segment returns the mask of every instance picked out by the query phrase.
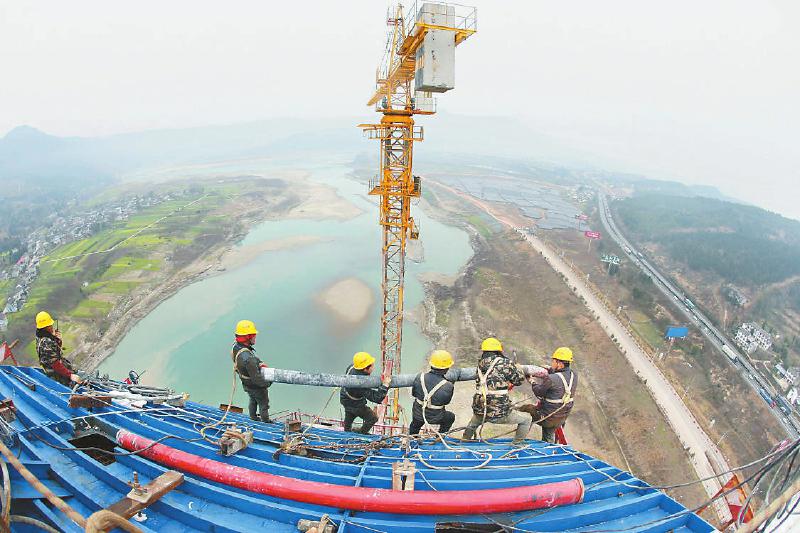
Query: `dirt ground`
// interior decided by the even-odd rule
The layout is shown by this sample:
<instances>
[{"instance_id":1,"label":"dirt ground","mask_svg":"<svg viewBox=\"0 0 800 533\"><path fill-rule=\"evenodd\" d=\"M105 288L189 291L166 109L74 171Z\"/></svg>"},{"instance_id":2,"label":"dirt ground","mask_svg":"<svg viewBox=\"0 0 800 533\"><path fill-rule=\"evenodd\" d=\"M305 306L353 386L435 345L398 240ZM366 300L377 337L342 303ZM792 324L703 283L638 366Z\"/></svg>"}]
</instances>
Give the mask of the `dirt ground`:
<instances>
[{"instance_id":1,"label":"dirt ground","mask_svg":"<svg viewBox=\"0 0 800 533\"><path fill-rule=\"evenodd\" d=\"M451 286L428 283L429 296L437 303L425 309L438 315L427 322L439 324L440 344L460 356L460 365L477 361L480 338L494 334L504 342L506 353L516 353L518 362L545 365L555 347L569 345L576 354L575 370L579 377L578 399L565 428L567 439L575 448L627 470L655 485L668 485L696 478L686 454L644 386L616 347L560 278L538 254L515 233L494 227L489 231L474 232L472 241L477 253L461 277ZM458 387L452 406L456 406L457 424L464 424L470 416L470 400L474 388L468 383ZM440 192L435 200L439 205L452 209L463 220L478 215L476 210ZM704 500L706 494L698 485L673 491L669 494L690 507ZM514 395L514 401L523 399L531 390L524 385ZM540 437L540 428L533 428L530 437ZM493 428L487 435L498 432Z\"/></svg>"},{"instance_id":2,"label":"dirt ground","mask_svg":"<svg viewBox=\"0 0 800 533\"><path fill-rule=\"evenodd\" d=\"M714 442L719 442L719 447L732 466L745 464L768 453L775 444L784 438L784 431L768 410L769 408L744 380L738 370L730 365L724 355L720 354L701 334L690 327L690 336L686 339L678 341L671 347L663 345L660 351L666 355L655 363L679 392L683 391L685 402L695 417ZM686 319L679 315L667 298L653 286L649 291L653 298L643 303L633 298L630 286L624 281L632 279L636 267L623 262L617 275L609 275L605 264L599 261L601 252L599 248L588 251L583 234L564 231L550 236L581 271L589 273L591 281L613 302L625 307L628 316L638 312L654 319L662 334L664 324L685 325ZM624 257L622 251L609 240L604 245L603 251Z\"/></svg>"}]
</instances>

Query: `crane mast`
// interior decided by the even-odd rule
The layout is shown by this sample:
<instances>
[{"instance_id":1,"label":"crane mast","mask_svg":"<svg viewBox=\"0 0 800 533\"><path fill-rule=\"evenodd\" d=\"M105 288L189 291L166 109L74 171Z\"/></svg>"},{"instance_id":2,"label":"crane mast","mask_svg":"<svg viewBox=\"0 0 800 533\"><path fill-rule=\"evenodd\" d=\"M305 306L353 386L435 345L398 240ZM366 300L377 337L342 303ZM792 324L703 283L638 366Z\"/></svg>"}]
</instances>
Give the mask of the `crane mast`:
<instances>
[{"instance_id":1,"label":"crane mast","mask_svg":"<svg viewBox=\"0 0 800 533\"><path fill-rule=\"evenodd\" d=\"M376 89L368 103L383 115L379 124L360 124L368 137L380 141L380 165L378 177L370 181L368 194L380 197L379 222L382 228L382 286L383 304L381 318L381 357L384 374L395 375L401 371L405 260L407 240L419 238L419 228L411 215L411 200L421 195L420 179L412 174L413 142L423 141L423 128L414 124L414 116L435 114L435 102L430 93L451 90L454 85L454 48L477 30L476 9L463 6L437 2L426 2L418 6L414 1L407 11L399 4L389 10L386 52L376 77ZM392 389L379 409L379 425L396 425L400 419L399 389Z\"/></svg>"}]
</instances>

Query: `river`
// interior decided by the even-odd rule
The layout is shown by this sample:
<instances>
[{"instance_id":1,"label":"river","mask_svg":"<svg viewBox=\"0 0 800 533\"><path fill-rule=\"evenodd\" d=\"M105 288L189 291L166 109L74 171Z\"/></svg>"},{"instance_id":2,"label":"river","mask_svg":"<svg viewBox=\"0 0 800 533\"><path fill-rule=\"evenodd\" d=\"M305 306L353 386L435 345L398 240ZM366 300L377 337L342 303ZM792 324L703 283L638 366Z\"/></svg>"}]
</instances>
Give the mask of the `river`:
<instances>
[{"instance_id":1,"label":"river","mask_svg":"<svg viewBox=\"0 0 800 533\"><path fill-rule=\"evenodd\" d=\"M251 229L239 246L295 237L313 237L319 240L292 248L263 252L247 264L191 284L166 300L132 328L99 370L119 379L131 369L145 372L142 382L188 392L193 400L213 405L228 402L232 384L230 352L233 327L238 320L246 318L255 321L258 328L257 353L269 366L319 372L342 373L356 351L367 350L379 359L380 279L380 230L377 220L377 205L366 194L366 186L347 176L352 172L346 164L304 164L298 169L310 171L312 180L334 187L340 196L362 209L363 213L347 221L325 220L288 220L263 222ZM473 254L465 231L436 222L417 207L413 213L420 226L425 258L419 263L407 260L405 298L406 311L417 307L425 295L417 276L425 271L451 275L457 273ZM346 328L315 298L320 292L344 278L358 278L371 288L375 300L365 321ZM275 384L270 388L271 412L299 409L317 414L330 399L326 415L339 416L338 397L330 398L333 390ZM404 321L402 367L404 372L418 372L432 346L413 321ZM248 403L239 383L234 403L243 407ZM269 177L269 168L246 169ZM228 170L243 171L239 162ZM215 170L223 174L226 167L216 166Z\"/></svg>"}]
</instances>

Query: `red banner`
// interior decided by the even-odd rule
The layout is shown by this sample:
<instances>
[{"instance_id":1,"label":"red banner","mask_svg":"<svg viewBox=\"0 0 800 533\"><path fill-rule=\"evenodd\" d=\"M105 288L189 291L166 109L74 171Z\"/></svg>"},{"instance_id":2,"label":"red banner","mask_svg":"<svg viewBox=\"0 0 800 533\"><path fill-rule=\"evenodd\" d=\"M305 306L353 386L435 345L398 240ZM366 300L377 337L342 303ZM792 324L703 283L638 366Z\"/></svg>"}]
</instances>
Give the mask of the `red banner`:
<instances>
[{"instance_id":1,"label":"red banner","mask_svg":"<svg viewBox=\"0 0 800 533\"><path fill-rule=\"evenodd\" d=\"M12 347L16 345L18 341L13 341L12 346L8 346L6 342L0 343L0 354L2 355L2 359L0 361L4 361L9 358L12 360L15 366L19 366L14 356L12 351Z\"/></svg>"},{"instance_id":2,"label":"red banner","mask_svg":"<svg viewBox=\"0 0 800 533\"><path fill-rule=\"evenodd\" d=\"M601 239L601 235L599 232L595 231L585 231L584 234L587 238L595 240L597 240Z\"/></svg>"}]
</instances>

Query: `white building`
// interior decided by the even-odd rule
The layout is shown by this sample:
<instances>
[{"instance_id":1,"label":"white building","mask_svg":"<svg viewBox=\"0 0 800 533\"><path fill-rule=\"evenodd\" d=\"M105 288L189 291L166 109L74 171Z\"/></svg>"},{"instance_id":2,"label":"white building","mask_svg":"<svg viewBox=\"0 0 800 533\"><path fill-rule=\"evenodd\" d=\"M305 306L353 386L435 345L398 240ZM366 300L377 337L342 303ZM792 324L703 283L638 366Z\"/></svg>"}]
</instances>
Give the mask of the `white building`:
<instances>
[{"instance_id":1,"label":"white building","mask_svg":"<svg viewBox=\"0 0 800 533\"><path fill-rule=\"evenodd\" d=\"M787 399L792 405L797 404L798 397L798 393L797 389L793 387L789 392L787 395Z\"/></svg>"},{"instance_id":2,"label":"white building","mask_svg":"<svg viewBox=\"0 0 800 533\"><path fill-rule=\"evenodd\" d=\"M795 383L796 376L787 370L783 368L783 367L779 362L775 366L776 371L785 379L791 384Z\"/></svg>"},{"instance_id":3,"label":"white building","mask_svg":"<svg viewBox=\"0 0 800 533\"><path fill-rule=\"evenodd\" d=\"M772 343L772 338L770 334L753 322L743 323L736 332L735 339L736 344L750 354L759 348L766 350L770 350Z\"/></svg>"}]
</instances>

